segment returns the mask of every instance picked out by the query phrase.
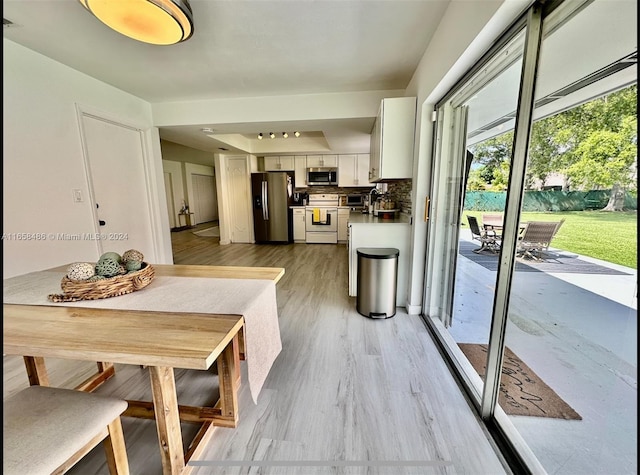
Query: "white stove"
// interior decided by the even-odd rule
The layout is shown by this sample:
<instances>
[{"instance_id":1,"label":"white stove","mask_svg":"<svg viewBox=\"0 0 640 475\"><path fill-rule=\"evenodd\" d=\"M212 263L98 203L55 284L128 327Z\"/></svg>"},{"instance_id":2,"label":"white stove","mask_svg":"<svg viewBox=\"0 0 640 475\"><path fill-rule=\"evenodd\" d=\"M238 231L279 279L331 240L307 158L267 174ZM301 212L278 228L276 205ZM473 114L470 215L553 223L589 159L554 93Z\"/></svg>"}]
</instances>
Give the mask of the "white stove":
<instances>
[{"instance_id":1,"label":"white stove","mask_svg":"<svg viewBox=\"0 0 640 475\"><path fill-rule=\"evenodd\" d=\"M337 244L338 204L339 206L339 194L309 194L308 204L305 209L305 221L306 243L324 243Z\"/></svg>"}]
</instances>

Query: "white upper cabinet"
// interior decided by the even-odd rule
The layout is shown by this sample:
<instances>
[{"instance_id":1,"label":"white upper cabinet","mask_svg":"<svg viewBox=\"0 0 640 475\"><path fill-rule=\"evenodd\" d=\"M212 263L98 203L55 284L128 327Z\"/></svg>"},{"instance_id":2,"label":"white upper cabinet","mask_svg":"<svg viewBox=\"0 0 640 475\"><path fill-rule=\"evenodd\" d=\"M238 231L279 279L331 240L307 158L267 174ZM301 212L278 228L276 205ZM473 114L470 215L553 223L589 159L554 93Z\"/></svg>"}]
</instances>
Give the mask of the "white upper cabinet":
<instances>
[{"instance_id":1,"label":"white upper cabinet","mask_svg":"<svg viewBox=\"0 0 640 475\"><path fill-rule=\"evenodd\" d=\"M338 155L306 155L306 166L310 168L327 167L338 167Z\"/></svg>"},{"instance_id":2,"label":"white upper cabinet","mask_svg":"<svg viewBox=\"0 0 640 475\"><path fill-rule=\"evenodd\" d=\"M307 169L306 160L306 155L296 155L294 158L295 182L295 187L305 187L307 178L306 173L306 167Z\"/></svg>"},{"instance_id":3,"label":"white upper cabinet","mask_svg":"<svg viewBox=\"0 0 640 475\"><path fill-rule=\"evenodd\" d=\"M372 130L371 139L369 176L371 183L386 179L406 179L412 177L416 108L416 97L400 97L398 98L387 98L383 99Z\"/></svg>"},{"instance_id":4,"label":"white upper cabinet","mask_svg":"<svg viewBox=\"0 0 640 475\"><path fill-rule=\"evenodd\" d=\"M338 167L339 171L338 175L339 185L337 186L344 187L371 186L369 179L369 154L347 154L338 156Z\"/></svg>"},{"instance_id":5,"label":"white upper cabinet","mask_svg":"<svg viewBox=\"0 0 640 475\"><path fill-rule=\"evenodd\" d=\"M265 171L284 171L286 170L291 171L295 170L294 161L294 156L270 156L268 157L264 157L264 163Z\"/></svg>"},{"instance_id":6,"label":"white upper cabinet","mask_svg":"<svg viewBox=\"0 0 640 475\"><path fill-rule=\"evenodd\" d=\"M357 154L356 159L356 178L357 180L355 184L357 186L370 186L371 184L369 179L370 163L370 154Z\"/></svg>"}]
</instances>

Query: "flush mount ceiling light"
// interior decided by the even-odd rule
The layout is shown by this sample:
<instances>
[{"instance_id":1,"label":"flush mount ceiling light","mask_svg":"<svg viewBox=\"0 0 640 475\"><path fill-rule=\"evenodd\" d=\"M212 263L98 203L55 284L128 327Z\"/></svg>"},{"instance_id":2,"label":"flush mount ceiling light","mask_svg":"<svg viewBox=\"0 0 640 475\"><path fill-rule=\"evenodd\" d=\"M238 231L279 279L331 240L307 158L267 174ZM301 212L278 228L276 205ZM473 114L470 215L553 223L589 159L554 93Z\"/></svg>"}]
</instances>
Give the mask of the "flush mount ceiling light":
<instances>
[{"instance_id":1,"label":"flush mount ceiling light","mask_svg":"<svg viewBox=\"0 0 640 475\"><path fill-rule=\"evenodd\" d=\"M294 131L294 134L297 139L298 136L299 138L301 134L299 133L301 132L296 131L295 133Z\"/></svg>"},{"instance_id":2,"label":"flush mount ceiling light","mask_svg":"<svg viewBox=\"0 0 640 475\"><path fill-rule=\"evenodd\" d=\"M185 41L193 35L193 17L191 8L188 0L93 0L78 0L84 7L103 23L119 33L142 42L159 45L170 45Z\"/></svg>"}]
</instances>

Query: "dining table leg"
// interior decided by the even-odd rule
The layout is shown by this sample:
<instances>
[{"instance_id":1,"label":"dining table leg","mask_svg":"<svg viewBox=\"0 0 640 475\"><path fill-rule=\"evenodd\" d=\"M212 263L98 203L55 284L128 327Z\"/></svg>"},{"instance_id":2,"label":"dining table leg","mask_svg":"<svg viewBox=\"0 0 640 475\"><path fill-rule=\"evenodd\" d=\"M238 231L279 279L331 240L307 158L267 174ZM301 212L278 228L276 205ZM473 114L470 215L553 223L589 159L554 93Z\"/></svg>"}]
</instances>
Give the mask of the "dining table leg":
<instances>
[{"instance_id":1,"label":"dining table leg","mask_svg":"<svg viewBox=\"0 0 640 475\"><path fill-rule=\"evenodd\" d=\"M163 475L171 475L182 474L185 469L185 457L182 438L174 372L173 367L162 367L150 366L149 370L157 431L162 461Z\"/></svg>"},{"instance_id":2,"label":"dining table leg","mask_svg":"<svg viewBox=\"0 0 640 475\"><path fill-rule=\"evenodd\" d=\"M46 367L44 358L40 357L24 356L23 358L30 386L37 385L46 386L50 385L48 374Z\"/></svg>"},{"instance_id":3,"label":"dining table leg","mask_svg":"<svg viewBox=\"0 0 640 475\"><path fill-rule=\"evenodd\" d=\"M238 403L237 398L239 378L239 360L238 356L239 336L236 334L218 358L218 378L220 398L220 407L223 417L232 419L236 425L238 419Z\"/></svg>"}]
</instances>

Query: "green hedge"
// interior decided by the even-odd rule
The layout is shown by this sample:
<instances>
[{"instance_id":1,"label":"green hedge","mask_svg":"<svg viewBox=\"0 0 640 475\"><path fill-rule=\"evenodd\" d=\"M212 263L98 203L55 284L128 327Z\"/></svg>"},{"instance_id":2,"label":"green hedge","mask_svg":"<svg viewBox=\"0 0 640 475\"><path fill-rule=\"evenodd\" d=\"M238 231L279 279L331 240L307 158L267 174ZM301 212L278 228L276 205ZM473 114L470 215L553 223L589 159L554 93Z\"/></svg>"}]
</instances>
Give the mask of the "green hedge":
<instances>
[{"instance_id":1,"label":"green hedge","mask_svg":"<svg viewBox=\"0 0 640 475\"><path fill-rule=\"evenodd\" d=\"M548 190L546 191L525 191L523 205L523 211L579 211L591 209L602 209L607 205L611 190L571 191L562 191ZM506 192L474 191L468 191L465 196L464 209L479 211L504 211L506 200ZM626 210L637 210L637 197L628 192L625 196L625 202L624 206Z\"/></svg>"}]
</instances>

